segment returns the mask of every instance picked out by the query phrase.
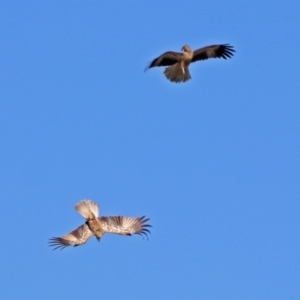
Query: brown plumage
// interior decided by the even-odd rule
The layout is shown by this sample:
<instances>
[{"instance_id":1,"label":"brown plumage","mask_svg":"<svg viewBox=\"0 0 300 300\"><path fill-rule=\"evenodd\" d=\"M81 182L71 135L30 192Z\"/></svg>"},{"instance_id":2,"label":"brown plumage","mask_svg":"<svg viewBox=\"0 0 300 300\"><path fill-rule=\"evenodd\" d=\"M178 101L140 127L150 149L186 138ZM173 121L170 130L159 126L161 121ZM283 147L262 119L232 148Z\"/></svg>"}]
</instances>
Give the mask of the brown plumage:
<instances>
[{"instance_id":1,"label":"brown plumage","mask_svg":"<svg viewBox=\"0 0 300 300\"><path fill-rule=\"evenodd\" d=\"M192 51L188 45L183 46L181 50L183 51L182 53L170 51L166 52L153 60L146 69L154 67L164 66L168 66L164 72L165 76L172 82L178 83L187 81L191 78L188 67L190 63L211 58L222 58L226 59L232 57L235 51L231 45L227 44L222 44L220 45L214 45L208 46Z\"/></svg>"},{"instance_id":2,"label":"brown plumage","mask_svg":"<svg viewBox=\"0 0 300 300\"><path fill-rule=\"evenodd\" d=\"M97 204L90 200L82 200L74 207L86 220L85 224L82 225L64 236L51 238L48 245L55 247L54 250L58 248L63 249L68 246L79 246L84 244L94 235L99 242L104 233L112 233L129 236L133 234L146 235L150 232L148 228L152 226L146 223L149 219L145 219L145 216L136 218L121 216L115 216L99 217L99 208Z\"/></svg>"}]
</instances>

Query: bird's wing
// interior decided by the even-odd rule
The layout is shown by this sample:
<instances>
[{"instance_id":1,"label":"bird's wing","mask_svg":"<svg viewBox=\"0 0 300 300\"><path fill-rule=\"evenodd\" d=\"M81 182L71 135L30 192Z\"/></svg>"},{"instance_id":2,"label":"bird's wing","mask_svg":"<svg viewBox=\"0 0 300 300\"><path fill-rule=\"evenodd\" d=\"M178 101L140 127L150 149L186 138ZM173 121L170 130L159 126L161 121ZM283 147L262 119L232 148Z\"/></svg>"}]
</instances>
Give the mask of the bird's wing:
<instances>
[{"instance_id":1,"label":"bird's wing","mask_svg":"<svg viewBox=\"0 0 300 300\"><path fill-rule=\"evenodd\" d=\"M139 218L135 218L122 216L108 216L106 217L101 217L99 218L103 231L109 233L113 233L123 235L129 235L136 234L143 235L147 236L147 234L151 232L147 229L152 225L146 224L149 219L145 219L145 215Z\"/></svg>"},{"instance_id":2,"label":"bird's wing","mask_svg":"<svg viewBox=\"0 0 300 300\"><path fill-rule=\"evenodd\" d=\"M64 249L65 247L72 246L79 246L86 243L89 238L94 235L93 234L92 232L89 228L87 224L83 224L83 225L79 227L73 231L64 236L60 237L54 237L49 240L49 246L51 246L55 247L53 250L60 248L60 250Z\"/></svg>"},{"instance_id":3,"label":"bird's wing","mask_svg":"<svg viewBox=\"0 0 300 300\"><path fill-rule=\"evenodd\" d=\"M183 53L168 51L156 58L147 66L145 70L149 68L163 66L167 66L172 65L176 63L181 60L182 54Z\"/></svg>"},{"instance_id":4,"label":"bird's wing","mask_svg":"<svg viewBox=\"0 0 300 300\"><path fill-rule=\"evenodd\" d=\"M228 44L223 44L219 45L212 45L208 46L195 50L193 55L192 62L194 62L200 60L205 60L211 58L223 58L225 59L230 58L234 55L235 49L234 51L233 47Z\"/></svg>"}]
</instances>

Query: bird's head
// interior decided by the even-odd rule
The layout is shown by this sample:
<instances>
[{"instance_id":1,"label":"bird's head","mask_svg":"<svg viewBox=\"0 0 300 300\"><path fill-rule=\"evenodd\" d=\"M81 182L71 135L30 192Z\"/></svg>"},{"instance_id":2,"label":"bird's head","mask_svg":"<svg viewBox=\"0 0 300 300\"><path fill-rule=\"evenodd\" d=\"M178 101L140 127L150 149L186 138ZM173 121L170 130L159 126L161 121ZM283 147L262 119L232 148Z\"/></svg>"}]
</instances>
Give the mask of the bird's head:
<instances>
[{"instance_id":1,"label":"bird's head","mask_svg":"<svg viewBox=\"0 0 300 300\"><path fill-rule=\"evenodd\" d=\"M181 51L186 52L191 52L191 48L187 45L184 45L181 50Z\"/></svg>"},{"instance_id":2,"label":"bird's head","mask_svg":"<svg viewBox=\"0 0 300 300\"><path fill-rule=\"evenodd\" d=\"M103 234L103 232L95 232L95 235L98 241L100 241L101 238Z\"/></svg>"}]
</instances>

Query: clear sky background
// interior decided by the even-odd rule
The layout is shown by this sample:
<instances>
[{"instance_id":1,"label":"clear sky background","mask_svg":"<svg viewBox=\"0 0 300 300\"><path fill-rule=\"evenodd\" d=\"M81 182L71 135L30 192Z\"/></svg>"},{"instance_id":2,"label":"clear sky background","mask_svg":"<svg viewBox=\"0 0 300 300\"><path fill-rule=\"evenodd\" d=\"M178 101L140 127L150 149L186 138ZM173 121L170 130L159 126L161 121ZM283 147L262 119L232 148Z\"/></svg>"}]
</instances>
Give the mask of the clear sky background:
<instances>
[{"instance_id":1,"label":"clear sky background","mask_svg":"<svg viewBox=\"0 0 300 300\"><path fill-rule=\"evenodd\" d=\"M296 1L233 1L1 1L0 6L0 148L1 244L0 267L0 299L300 299L300 201L300 88L299 81L300 59L300 4ZM85 246L54 251L47 244L49 237L64 235L85 221L73 208L83 198L90 198L99 203L102 215L149 216L153 227L148 241L139 236L127 237L106 234L100 243L93 237ZM184 84L175 84L165 80L162 67L143 72L150 61L167 50L179 51L184 44L189 44L193 49L217 43L230 43L236 50L235 56L228 60L217 59L193 64L190 68L192 80Z\"/></svg>"}]
</instances>

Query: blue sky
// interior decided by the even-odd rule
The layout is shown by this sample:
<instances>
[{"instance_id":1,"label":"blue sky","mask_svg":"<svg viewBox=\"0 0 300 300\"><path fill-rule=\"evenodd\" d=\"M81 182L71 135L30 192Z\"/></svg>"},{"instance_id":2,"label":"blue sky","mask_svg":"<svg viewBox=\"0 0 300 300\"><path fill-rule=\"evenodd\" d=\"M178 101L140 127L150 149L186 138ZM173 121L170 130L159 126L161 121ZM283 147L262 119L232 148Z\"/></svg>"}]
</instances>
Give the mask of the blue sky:
<instances>
[{"instance_id":1,"label":"blue sky","mask_svg":"<svg viewBox=\"0 0 300 300\"><path fill-rule=\"evenodd\" d=\"M299 71L300 67L299 14L300 5L295 1L233 1L186 1L182 2L156 1L2 1L0 5L0 57L1 65L0 114L1 164L0 181L2 242L0 261L1 296L5 299L121 299L296 299L300 297L299 221L300 171L300 102ZM129 237L105 235L99 244L94 237L85 246L56 251L47 247L48 238L65 234L82 224L84 220L73 208L83 198L90 198L99 203L102 215L150 216L153 227L148 241L138 236ZM163 77L163 67L144 72L145 66L153 59L167 50L179 51L184 44L189 44L193 49L217 43L230 43L237 51L231 60L211 60L193 64L190 68L192 80L184 84L172 84Z\"/></svg>"}]
</instances>

